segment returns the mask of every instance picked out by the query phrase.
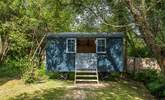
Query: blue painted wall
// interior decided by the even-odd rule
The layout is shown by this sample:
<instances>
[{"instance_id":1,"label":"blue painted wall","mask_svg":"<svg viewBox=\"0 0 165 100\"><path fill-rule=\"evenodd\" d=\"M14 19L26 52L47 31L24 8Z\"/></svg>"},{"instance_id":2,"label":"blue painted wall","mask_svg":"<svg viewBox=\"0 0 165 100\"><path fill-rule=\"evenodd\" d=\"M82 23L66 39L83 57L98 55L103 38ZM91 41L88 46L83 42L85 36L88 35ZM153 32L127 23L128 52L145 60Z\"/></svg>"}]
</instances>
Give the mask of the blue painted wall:
<instances>
[{"instance_id":1,"label":"blue painted wall","mask_svg":"<svg viewBox=\"0 0 165 100\"><path fill-rule=\"evenodd\" d=\"M74 71L75 61L75 54L73 54L65 53L66 43L65 44L66 39L65 41L66 38L54 38L49 40L48 39L46 50L46 67L48 71L56 71L63 72Z\"/></svg>"},{"instance_id":2,"label":"blue painted wall","mask_svg":"<svg viewBox=\"0 0 165 100\"><path fill-rule=\"evenodd\" d=\"M59 38L54 38L48 39L46 50L46 66L48 71L68 72L73 71L74 71L75 65L75 54L73 53L65 53L66 47L66 38L58 37ZM97 54L97 63L98 71L105 72L116 71L118 71L122 72L123 70L124 65L123 60L123 39L121 38L107 38L107 53L105 54Z\"/></svg>"},{"instance_id":3,"label":"blue painted wall","mask_svg":"<svg viewBox=\"0 0 165 100\"><path fill-rule=\"evenodd\" d=\"M122 72L123 70L124 65L123 60L123 42L122 38L107 38L107 47L106 52L108 53L104 54L97 54L98 56L98 70L101 71L106 72L104 71L108 72L113 71L118 71Z\"/></svg>"}]
</instances>

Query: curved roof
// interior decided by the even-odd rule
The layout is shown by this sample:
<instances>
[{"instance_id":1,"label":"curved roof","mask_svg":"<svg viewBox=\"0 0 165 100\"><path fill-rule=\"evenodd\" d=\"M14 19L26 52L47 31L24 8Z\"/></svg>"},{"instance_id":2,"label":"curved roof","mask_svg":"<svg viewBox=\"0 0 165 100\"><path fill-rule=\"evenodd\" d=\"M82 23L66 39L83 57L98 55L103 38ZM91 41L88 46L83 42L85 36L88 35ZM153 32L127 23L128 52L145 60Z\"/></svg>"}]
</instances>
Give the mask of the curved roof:
<instances>
[{"instance_id":1,"label":"curved roof","mask_svg":"<svg viewBox=\"0 0 165 100\"><path fill-rule=\"evenodd\" d=\"M75 37L77 38L90 37L88 38L92 37L90 38L94 37L92 38L99 37L122 37L125 35L121 32L61 32L57 33L48 33L48 38L59 37L66 37L75 38Z\"/></svg>"}]
</instances>

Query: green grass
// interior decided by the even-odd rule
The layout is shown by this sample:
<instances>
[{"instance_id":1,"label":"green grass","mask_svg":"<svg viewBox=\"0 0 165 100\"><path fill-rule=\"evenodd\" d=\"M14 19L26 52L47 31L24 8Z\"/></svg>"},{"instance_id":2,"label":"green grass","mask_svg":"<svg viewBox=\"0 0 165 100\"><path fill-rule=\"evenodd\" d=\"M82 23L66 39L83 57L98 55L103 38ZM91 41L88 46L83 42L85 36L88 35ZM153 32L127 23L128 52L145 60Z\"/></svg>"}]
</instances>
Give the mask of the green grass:
<instances>
[{"instance_id":1,"label":"green grass","mask_svg":"<svg viewBox=\"0 0 165 100\"><path fill-rule=\"evenodd\" d=\"M8 100L6 99L13 100L60 100L64 100L62 99L69 100L75 100L79 99L88 100L152 100L154 99L147 90L141 83L139 83L132 81L119 80L117 81L111 81L101 82L101 85L97 86L91 86L87 87L83 86L74 86L72 81L49 80L47 80L44 82L37 83L33 84L24 84L22 80L16 79L4 78L2 79L1 77L0 82L0 100Z\"/></svg>"}]
</instances>

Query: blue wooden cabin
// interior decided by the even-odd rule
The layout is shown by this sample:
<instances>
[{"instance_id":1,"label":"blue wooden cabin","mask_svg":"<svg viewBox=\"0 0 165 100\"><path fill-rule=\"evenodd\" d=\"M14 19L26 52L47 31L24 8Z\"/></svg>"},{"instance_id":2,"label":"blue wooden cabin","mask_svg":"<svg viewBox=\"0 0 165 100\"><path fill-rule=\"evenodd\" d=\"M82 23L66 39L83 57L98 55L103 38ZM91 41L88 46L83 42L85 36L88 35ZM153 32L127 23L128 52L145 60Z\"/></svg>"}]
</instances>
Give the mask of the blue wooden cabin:
<instances>
[{"instance_id":1,"label":"blue wooden cabin","mask_svg":"<svg viewBox=\"0 0 165 100\"><path fill-rule=\"evenodd\" d=\"M76 69L88 69L97 68L98 72L109 72L113 71L122 72L124 67L123 40L123 33L117 32L108 33L104 32L103 33L91 32L90 33L86 32L62 32L60 33L49 33L48 38L47 36L46 56L46 67L48 71L59 72L74 72L76 67Z\"/></svg>"}]
</instances>

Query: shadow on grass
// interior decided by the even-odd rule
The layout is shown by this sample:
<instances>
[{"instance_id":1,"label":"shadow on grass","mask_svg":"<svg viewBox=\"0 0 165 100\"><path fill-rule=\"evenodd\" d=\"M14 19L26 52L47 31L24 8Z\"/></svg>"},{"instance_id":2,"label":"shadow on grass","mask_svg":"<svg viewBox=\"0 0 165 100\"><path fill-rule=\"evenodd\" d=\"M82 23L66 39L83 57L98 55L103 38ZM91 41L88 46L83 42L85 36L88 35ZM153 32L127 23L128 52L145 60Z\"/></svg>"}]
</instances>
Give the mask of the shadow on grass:
<instances>
[{"instance_id":1,"label":"shadow on grass","mask_svg":"<svg viewBox=\"0 0 165 100\"><path fill-rule=\"evenodd\" d=\"M55 89L50 89L39 91L34 91L36 92L32 94L24 93L23 93L13 98L10 99L13 100L28 100L26 99L31 100L62 100L65 93L65 89L63 88L59 88Z\"/></svg>"},{"instance_id":2,"label":"shadow on grass","mask_svg":"<svg viewBox=\"0 0 165 100\"><path fill-rule=\"evenodd\" d=\"M0 86L7 83L8 82L12 80L18 80L20 78L12 77L14 78L8 77L0 77Z\"/></svg>"},{"instance_id":3,"label":"shadow on grass","mask_svg":"<svg viewBox=\"0 0 165 100\"><path fill-rule=\"evenodd\" d=\"M116 83L112 83L114 84L111 84L108 86L104 88L92 89L88 89L84 90L86 89L83 90L86 92L87 95L86 96L89 100L93 99L91 100L99 100L101 99L108 100L106 99L111 100L135 100L139 99L148 100L154 100L152 99L154 98L149 96L151 95L141 89L134 86L129 86L129 84L126 85L121 83L120 84Z\"/></svg>"},{"instance_id":4,"label":"shadow on grass","mask_svg":"<svg viewBox=\"0 0 165 100\"><path fill-rule=\"evenodd\" d=\"M17 96L11 99L18 100L22 100L26 99L35 100L154 100L154 99L143 87L143 85L139 85L139 84L135 82L121 81L115 82L109 81L111 82L105 82L109 84L105 87L97 88L81 88L77 87L67 88L63 87L59 88L48 89L39 91L34 92L36 93L30 94L24 93Z\"/></svg>"}]
</instances>

